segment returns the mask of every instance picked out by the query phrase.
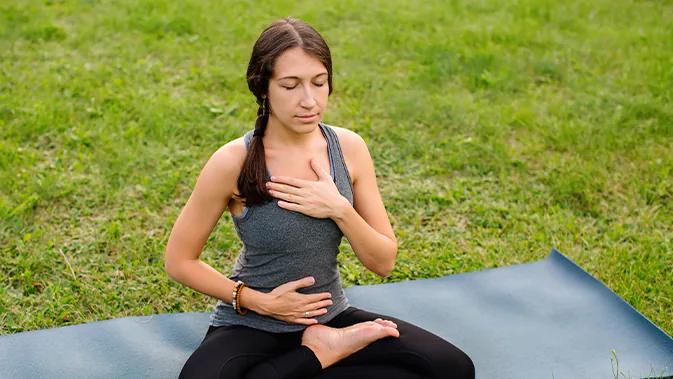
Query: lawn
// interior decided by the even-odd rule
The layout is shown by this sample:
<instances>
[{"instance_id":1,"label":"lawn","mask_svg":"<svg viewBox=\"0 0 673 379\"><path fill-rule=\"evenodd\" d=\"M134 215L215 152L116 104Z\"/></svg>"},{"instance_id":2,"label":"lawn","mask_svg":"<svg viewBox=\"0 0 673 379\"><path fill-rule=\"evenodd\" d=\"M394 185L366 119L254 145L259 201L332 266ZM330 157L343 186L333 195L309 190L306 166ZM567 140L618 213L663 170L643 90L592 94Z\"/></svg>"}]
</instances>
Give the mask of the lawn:
<instances>
[{"instance_id":1,"label":"lawn","mask_svg":"<svg viewBox=\"0 0 673 379\"><path fill-rule=\"evenodd\" d=\"M334 90L324 122L357 131L367 142L376 165L380 188L400 245L395 271L385 279L364 271L344 239L339 265L345 286L436 277L538 260L557 248L673 336L673 5L672 1L570 0L352 1L253 1L8 0L0 8L0 335L127 316L175 312L210 311L215 301L169 279L162 266L167 237L205 162L218 147L252 129L257 108L243 78L253 43L264 27L277 18L293 15L312 24L331 45L334 65ZM202 259L227 275L241 246L229 215L224 215L205 247Z\"/></svg>"}]
</instances>

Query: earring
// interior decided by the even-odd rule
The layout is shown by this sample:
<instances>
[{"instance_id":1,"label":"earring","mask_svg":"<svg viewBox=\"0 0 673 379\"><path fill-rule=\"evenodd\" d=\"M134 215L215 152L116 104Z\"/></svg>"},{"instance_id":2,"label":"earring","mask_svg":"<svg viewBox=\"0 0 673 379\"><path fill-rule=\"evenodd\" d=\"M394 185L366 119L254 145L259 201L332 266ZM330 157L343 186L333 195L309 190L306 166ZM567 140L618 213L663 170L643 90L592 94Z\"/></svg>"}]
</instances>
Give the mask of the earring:
<instances>
[{"instance_id":1,"label":"earring","mask_svg":"<svg viewBox=\"0 0 673 379\"><path fill-rule=\"evenodd\" d=\"M263 103L262 105L263 111L262 116L265 116L266 114L266 98L263 99Z\"/></svg>"}]
</instances>

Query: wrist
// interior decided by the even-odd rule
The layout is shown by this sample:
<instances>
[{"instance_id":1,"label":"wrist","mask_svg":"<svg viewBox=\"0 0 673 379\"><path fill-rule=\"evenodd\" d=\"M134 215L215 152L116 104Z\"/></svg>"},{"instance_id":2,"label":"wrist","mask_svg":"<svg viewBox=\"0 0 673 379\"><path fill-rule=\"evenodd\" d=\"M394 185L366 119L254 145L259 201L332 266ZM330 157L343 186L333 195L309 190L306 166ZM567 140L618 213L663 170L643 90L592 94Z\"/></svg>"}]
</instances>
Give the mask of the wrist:
<instances>
[{"instance_id":1,"label":"wrist","mask_svg":"<svg viewBox=\"0 0 673 379\"><path fill-rule=\"evenodd\" d=\"M335 221L342 221L346 219L349 211L353 209L349 201L345 197L341 197L341 201L333 208L334 212L331 218Z\"/></svg>"},{"instance_id":2,"label":"wrist","mask_svg":"<svg viewBox=\"0 0 673 379\"><path fill-rule=\"evenodd\" d=\"M264 314L259 306L266 294L252 289L249 287L245 287L241 289L240 298L240 307L253 311L259 314Z\"/></svg>"}]
</instances>

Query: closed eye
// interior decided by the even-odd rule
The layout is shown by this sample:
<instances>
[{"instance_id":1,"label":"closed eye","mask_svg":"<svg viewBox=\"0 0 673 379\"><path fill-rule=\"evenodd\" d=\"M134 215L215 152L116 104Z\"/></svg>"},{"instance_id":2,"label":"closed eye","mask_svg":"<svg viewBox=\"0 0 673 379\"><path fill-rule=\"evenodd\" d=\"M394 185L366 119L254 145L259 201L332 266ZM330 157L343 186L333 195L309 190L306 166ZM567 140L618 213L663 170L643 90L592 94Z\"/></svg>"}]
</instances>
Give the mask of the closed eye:
<instances>
[{"instance_id":1,"label":"closed eye","mask_svg":"<svg viewBox=\"0 0 673 379\"><path fill-rule=\"evenodd\" d=\"M286 86L284 86L282 87L289 91L294 89L298 86L296 85L294 86L290 86L292 87ZM314 83L315 86L320 87L324 86L325 83Z\"/></svg>"}]
</instances>

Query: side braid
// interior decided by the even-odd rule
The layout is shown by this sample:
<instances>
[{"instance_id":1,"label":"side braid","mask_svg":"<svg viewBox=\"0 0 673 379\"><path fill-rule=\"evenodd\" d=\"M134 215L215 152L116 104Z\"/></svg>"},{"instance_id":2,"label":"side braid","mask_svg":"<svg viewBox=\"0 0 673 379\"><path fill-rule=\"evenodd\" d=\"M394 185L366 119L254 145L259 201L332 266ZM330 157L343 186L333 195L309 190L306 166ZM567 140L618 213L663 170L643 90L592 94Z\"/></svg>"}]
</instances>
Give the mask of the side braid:
<instances>
[{"instance_id":1,"label":"side braid","mask_svg":"<svg viewBox=\"0 0 673 379\"><path fill-rule=\"evenodd\" d=\"M263 137L268 123L269 115L266 109L266 100L259 105L257 119L255 123L255 129L253 133L253 138L248 149L243 167L237 183L240 192L246 206L252 206L265 203L272 199L265 184L267 177L267 173L264 150Z\"/></svg>"},{"instance_id":2,"label":"side braid","mask_svg":"<svg viewBox=\"0 0 673 379\"><path fill-rule=\"evenodd\" d=\"M254 134L252 135L255 137L264 135L268 121L269 116L270 112L266 104L266 99L264 99L258 108L257 115L258 116L256 121ZM258 102L259 104L259 99Z\"/></svg>"}]
</instances>

